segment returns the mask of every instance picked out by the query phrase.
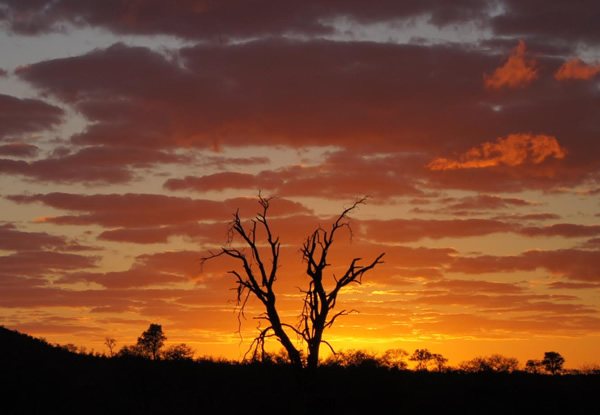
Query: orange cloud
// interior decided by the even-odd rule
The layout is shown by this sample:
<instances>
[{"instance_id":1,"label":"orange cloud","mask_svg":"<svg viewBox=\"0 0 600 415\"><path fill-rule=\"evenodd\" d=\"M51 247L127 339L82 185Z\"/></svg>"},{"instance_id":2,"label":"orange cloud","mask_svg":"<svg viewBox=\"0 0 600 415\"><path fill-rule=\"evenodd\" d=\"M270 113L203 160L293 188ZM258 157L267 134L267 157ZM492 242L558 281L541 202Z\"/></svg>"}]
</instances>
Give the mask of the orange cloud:
<instances>
[{"instance_id":1,"label":"orange cloud","mask_svg":"<svg viewBox=\"0 0 600 415\"><path fill-rule=\"evenodd\" d=\"M504 87L513 88L523 87L536 79L538 75L535 60L525 58L526 47L525 42L521 40L504 65L496 69L491 76L484 73L484 83L486 88L491 89L500 89Z\"/></svg>"},{"instance_id":2,"label":"orange cloud","mask_svg":"<svg viewBox=\"0 0 600 415\"><path fill-rule=\"evenodd\" d=\"M563 80L575 79L582 80L588 80L592 78L600 72L600 63L592 65L585 62L578 58L574 58L565 62L554 74L555 79L560 81Z\"/></svg>"},{"instance_id":3,"label":"orange cloud","mask_svg":"<svg viewBox=\"0 0 600 415\"><path fill-rule=\"evenodd\" d=\"M555 137L547 135L537 135L517 133L498 139L494 142L486 142L463 153L457 160L442 158L435 159L426 166L432 171L481 168L503 165L512 166L518 166L527 163L539 164L548 158L563 159L566 155L566 150L560 145Z\"/></svg>"}]
</instances>

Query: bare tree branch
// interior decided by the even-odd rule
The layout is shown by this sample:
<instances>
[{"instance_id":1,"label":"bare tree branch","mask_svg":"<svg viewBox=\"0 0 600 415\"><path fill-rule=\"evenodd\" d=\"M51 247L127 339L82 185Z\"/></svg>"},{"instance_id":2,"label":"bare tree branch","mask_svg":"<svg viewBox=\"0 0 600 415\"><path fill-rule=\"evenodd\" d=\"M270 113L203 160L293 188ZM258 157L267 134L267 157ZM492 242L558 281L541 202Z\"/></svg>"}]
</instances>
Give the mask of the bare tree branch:
<instances>
[{"instance_id":1,"label":"bare tree branch","mask_svg":"<svg viewBox=\"0 0 600 415\"><path fill-rule=\"evenodd\" d=\"M243 271L228 271L235 279L237 295L237 304L239 308L238 319L240 326L246 304L250 297L256 297L263 305L265 312L256 318L260 320L266 320L270 323L267 328L259 329L259 333L252 342L245 356L251 353L254 360L260 354L264 359L266 339L275 337L285 349L292 364L301 367L303 363L300 351L291 340L286 329L292 332L304 342L308 351L306 363L307 367L317 367L320 347L324 343L335 353L331 345L322 338L324 330L332 326L339 317L346 315L356 310L343 310L329 316L330 312L335 308L339 292L346 286L352 283L361 284L363 276L377 265L382 263L383 253L366 265L360 265L361 258L353 258L344 274L339 278L333 275L334 287L329 291L324 287L324 271L329 266L328 255L339 229L346 227L353 238L348 218L350 213L366 202L366 198L360 199L344 210L334 221L328 230L318 226L306 239L302 245L300 251L306 264L306 273L309 278L308 288L300 291L304 294L303 305L297 326L283 322L276 307L276 295L274 288L279 266L280 239L274 235L268 220L268 214L271 199L263 197L259 192L258 200L261 210L250 222L250 226L247 230L241 222L239 210L235 212L228 233L228 247L223 247L217 252L209 252L208 256L202 258L201 263L220 257L228 257L238 262ZM262 256L257 239L259 230L264 231L266 238L268 259ZM245 252L230 246L237 235L250 252L250 260Z\"/></svg>"}]
</instances>

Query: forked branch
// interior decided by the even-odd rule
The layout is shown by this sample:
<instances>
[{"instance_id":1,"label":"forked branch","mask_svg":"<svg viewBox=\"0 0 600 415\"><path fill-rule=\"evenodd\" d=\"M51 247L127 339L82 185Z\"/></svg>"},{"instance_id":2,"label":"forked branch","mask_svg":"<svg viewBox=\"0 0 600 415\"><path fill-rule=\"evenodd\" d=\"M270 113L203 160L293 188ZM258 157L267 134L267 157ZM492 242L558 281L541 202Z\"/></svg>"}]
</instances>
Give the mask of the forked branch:
<instances>
[{"instance_id":1,"label":"forked branch","mask_svg":"<svg viewBox=\"0 0 600 415\"><path fill-rule=\"evenodd\" d=\"M250 223L248 228L243 226L238 210L234 215L229 229L230 243L237 236L247 249L243 250L227 246L202 258L202 263L215 258L225 256L233 259L241 266L241 270L232 270L228 272L235 278L239 311L238 318L243 314L247 301L251 297L256 297L264 306L264 313L258 318L269 322L268 328L260 329L249 350L253 357L264 356L265 340L271 337L276 337L285 349L292 364L301 367L303 363L300 351L291 340L286 330L290 331L305 343L308 352L306 363L307 367L316 367L318 363L320 346L323 342L333 351L331 345L323 339L323 331L332 326L339 317L349 314L355 310L343 310L329 316L336 305L338 294L344 287L352 283L360 284L364 275L382 262L383 253L365 265L360 264L361 258L354 258L342 276L337 279L333 276L334 286L328 292L323 280L325 267L329 266L328 256L339 228L347 228L352 238L352 231L348 219L349 214L366 201L364 197L343 210L328 230L318 226L306 239L301 248L302 257L306 265L306 273L309 278L308 288L302 291L305 295L298 325L294 326L283 322L276 307L276 295L274 289L280 257L280 240L273 233L267 216L271 199L262 197L259 193L259 203L262 209ZM257 239L258 230L263 231L266 236L267 251L264 258Z\"/></svg>"}]
</instances>

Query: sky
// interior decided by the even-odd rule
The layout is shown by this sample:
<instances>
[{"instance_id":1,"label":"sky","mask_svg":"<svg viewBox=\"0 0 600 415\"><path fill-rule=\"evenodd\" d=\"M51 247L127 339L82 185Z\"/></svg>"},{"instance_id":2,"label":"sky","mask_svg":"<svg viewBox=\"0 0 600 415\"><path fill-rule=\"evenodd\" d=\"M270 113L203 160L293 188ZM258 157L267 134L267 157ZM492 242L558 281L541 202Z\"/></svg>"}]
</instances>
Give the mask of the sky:
<instances>
[{"instance_id":1,"label":"sky","mask_svg":"<svg viewBox=\"0 0 600 415\"><path fill-rule=\"evenodd\" d=\"M240 359L257 333L259 304L250 300L239 326L233 279L227 272L240 265L220 258L201 265L201 258L227 244L229 223L237 209L246 222L260 211L257 194L272 198L268 219L283 245L277 283L278 304L287 323L296 324L308 279L299 249L305 237L319 226L327 228L337 214L365 195L369 199L351 214L351 233L344 228L333 247L329 279L359 256L366 263L385 251L385 261L340 295L337 307L359 311L339 320L324 336L337 349L427 349L445 355L453 365L476 356L498 353L524 360L543 357L544 351L558 350L571 368L600 361L600 30L600 3L594 0L568 1L516 0L399 1L183 0L168 2L156 0L0 0L0 324L57 343L72 343L102 352L105 337L115 337L118 347L132 343L152 323L161 323L169 342L190 344L200 355Z\"/></svg>"}]
</instances>

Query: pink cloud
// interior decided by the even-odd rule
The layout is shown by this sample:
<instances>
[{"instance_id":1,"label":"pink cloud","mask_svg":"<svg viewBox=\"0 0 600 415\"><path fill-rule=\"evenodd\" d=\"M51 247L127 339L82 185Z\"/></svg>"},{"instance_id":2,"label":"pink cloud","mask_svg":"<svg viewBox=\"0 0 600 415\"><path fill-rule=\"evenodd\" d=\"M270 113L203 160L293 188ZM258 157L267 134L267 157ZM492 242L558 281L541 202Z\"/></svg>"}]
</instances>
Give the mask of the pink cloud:
<instances>
[{"instance_id":1,"label":"pink cloud","mask_svg":"<svg viewBox=\"0 0 600 415\"><path fill-rule=\"evenodd\" d=\"M486 88L490 89L513 88L523 87L529 84L538 77L538 71L535 60L526 58L526 47L525 42L521 40L516 48L512 52L510 56L503 66L499 67L490 75L484 74L484 83Z\"/></svg>"},{"instance_id":2,"label":"pink cloud","mask_svg":"<svg viewBox=\"0 0 600 415\"><path fill-rule=\"evenodd\" d=\"M486 142L463 153L457 159L437 158L430 162L427 166L432 171L464 169L475 169L486 168L504 165L514 167L528 163L533 164L539 164L550 158L563 159L566 155L566 150L560 145L555 137L547 135L535 135L518 133L499 138L494 142Z\"/></svg>"},{"instance_id":3,"label":"pink cloud","mask_svg":"<svg viewBox=\"0 0 600 415\"><path fill-rule=\"evenodd\" d=\"M567 61L555 72L554 77L559 81L572 79L583 80L588 80L600 73L600 63L596 64L588 64L578 58L574 58Z\"/></svg>"}]
</instances>

